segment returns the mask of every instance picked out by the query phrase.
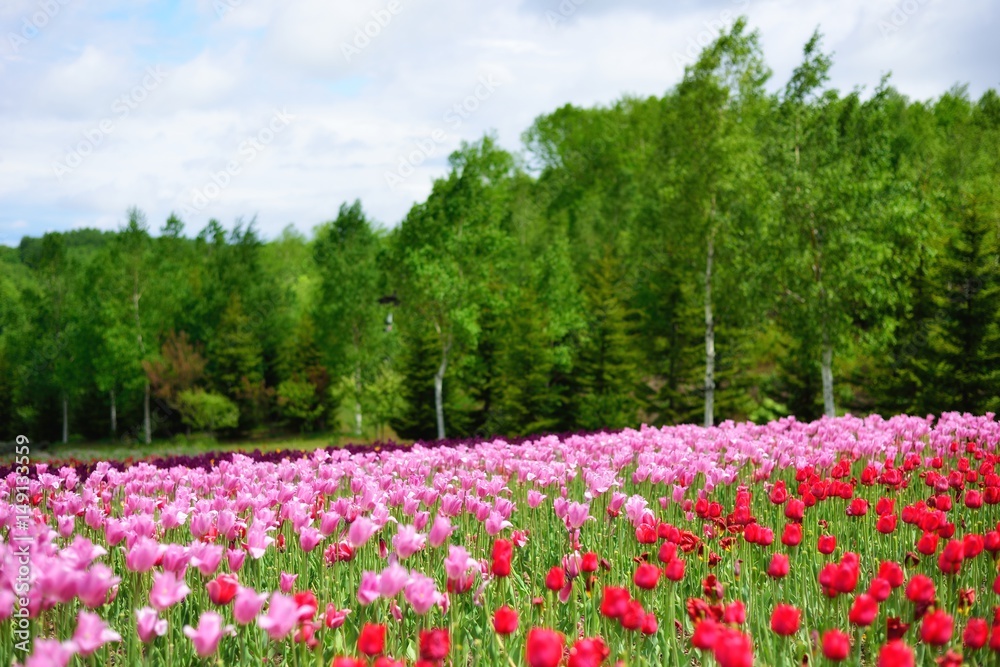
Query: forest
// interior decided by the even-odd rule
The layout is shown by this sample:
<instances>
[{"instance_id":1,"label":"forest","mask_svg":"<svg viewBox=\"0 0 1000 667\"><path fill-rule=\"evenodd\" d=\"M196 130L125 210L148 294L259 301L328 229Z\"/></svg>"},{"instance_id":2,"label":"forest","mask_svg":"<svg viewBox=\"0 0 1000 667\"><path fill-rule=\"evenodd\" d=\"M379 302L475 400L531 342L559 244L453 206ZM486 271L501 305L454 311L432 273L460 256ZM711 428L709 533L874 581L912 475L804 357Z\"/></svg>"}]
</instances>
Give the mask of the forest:
<instances>
[{"instance_id":1,"label":"forest","mask_svg":"<svg viewBox=\"0 0 1000 667\"><path fill-rule=\"evenodd\" d=\"M711 44L662 97L625 97L604 107L564 106L534 120L515 149L503 148L493 134L463 145L449 157L449 170L401 221L374 221L360 201L348 202L307 237L290 225L278 238L264 240L253 221L181 220L148 221L138 201L114 233L83 229L23 238L18 247L0 247L0 441L25 433L35 441L137 441L206 432L225 438L296 432L337 432L375 439L509 436L690 422L709 425L728 420L813 419L825 414L991 412L1000 407L1000 270L1000 97L991 89L974 100L960 84L927 101L910 100L886 76L875 89L833 90L828 84L832 58L815 33L788 82L774 82L755 34L741 20Z\"/></svg>"}]
</instances>

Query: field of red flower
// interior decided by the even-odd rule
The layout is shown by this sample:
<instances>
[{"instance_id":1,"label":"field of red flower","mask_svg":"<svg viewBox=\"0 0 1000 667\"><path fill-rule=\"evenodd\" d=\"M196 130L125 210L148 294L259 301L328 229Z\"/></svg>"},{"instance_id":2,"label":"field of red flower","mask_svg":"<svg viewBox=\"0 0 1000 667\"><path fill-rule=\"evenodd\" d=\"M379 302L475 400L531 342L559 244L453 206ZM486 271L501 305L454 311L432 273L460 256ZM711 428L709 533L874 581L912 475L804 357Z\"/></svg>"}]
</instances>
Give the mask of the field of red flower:
<instances>
[{"instance_id":1,"label":"field of red flower","mask_svg":"<svg viewBox=\"0 0 1000 667\"><path fill-rule=\"evenodd\" d=\"M532 667L717 664L721 667L839 663L889 666L1000 664L1000 525L1000 477L997 472L1000 425L992 418L945 414L938 418L836 418L807 424L788 419L761 426L727 423L713 429L685 426L595 435L368 452L323 451L267 461L241 455L191 466L97 465L84 476L72 467L26 466L7 475L0 489L0 661L36 667L75 664L137 665L262 664L357 666L528 665Z\"/></svg>"}]
</instances>

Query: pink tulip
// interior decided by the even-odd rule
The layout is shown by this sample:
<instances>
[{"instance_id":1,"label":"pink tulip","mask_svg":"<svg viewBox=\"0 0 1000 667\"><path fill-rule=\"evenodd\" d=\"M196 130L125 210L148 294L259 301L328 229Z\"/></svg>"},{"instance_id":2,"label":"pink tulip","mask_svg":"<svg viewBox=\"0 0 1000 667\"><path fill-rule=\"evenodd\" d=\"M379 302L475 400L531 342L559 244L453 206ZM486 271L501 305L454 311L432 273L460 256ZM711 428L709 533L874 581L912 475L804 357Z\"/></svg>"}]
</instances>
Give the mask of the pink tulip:
<instances>
[{"instance_id":1,"label":"pink tulip","mask_svg":"<svg viewBox=\"0 0 1000 667\"><path fill-rule=\"evenodd\" d=\"M289 593L293 590L295 582L299 575L283 572L281 572L279 576L279 587L282 593Z\"/></svg>"},{"instance_id":2,"label":"pink tulip","mask_svg":"<svg viewBox=\"0 0 1000 667\"><path fill-rule=\"evenodd\" d=\"M125 564L130 571L143 573L151 570L158 562L164 551L164 547L154 540L144 537L139 537L129 550L126 556Z\"/></svg>"},{"instance_id":3,"label":"pink tulip","mask_svg":"<svg viewBox=\"0 0 1000 667\"><path fill-rule=\"evenodd\" d=\"M173 572L167 571L155 575L149 597L151 605L156 609L162 611L183 600L190 592L190 588L185 584L183 579L179 580Z\"/></svg>"},{"instance_id":4,"label":"pink tulip","mask_svg":"<svg viewBox=\"0 0 1000 667\"><path fill-rule=\"evenodd\" d=\"M114 575L112 570L104 564L98 563L92 566L90 570L82 575L77 584L77 595L83 604L90 608L96 608L105 604L107 600L109 591L122 580Z\"/></svg>"},{"instance_id":5,"label":"pink tulip","mask_svg":"<svg viewBox=\"0 0 1000 667\"><path fill-rule=\"evenodd\" d=\"M363 516L358 516L351 525L348 531L348 538L353 547L358 548L364 544L377 532L378 528L371 520Z\"/></svg>"},{"instance_id":6,"label":"pink tulip","mask_svg":"<svg viewBox=\"0 0 1000 667\"><path fill-rule=\"evenodd\" d=\"M274 543L274 539L267 534L268 529L256 519L254 523L248 530L245 547L252 558L256 560L260 559L264 554L269 546Z\"/></svg>"},{"instance_id":7,"label":"pink tulip","mask_svg":"<svg viewBox=\"0 0 1000 667\"><path fill-rule=\"evenodd\" d=\"M426 540L425 536L418 533L415 527L409 525L400 527L393 539L393 546L400 559L406 559L423 548Z\"/></svg>"},{"instance_id":8,"label":"pink tulip","mask_svg":"<svg viewBox=\"0 0 1000 667\"><path fill-rule=\"evenodd\" d=\"M440 599L440 595L436 589L434 580L420 573L413 573L410 582L404 590L404 596L416 613L423 615L427 613Z\"/></svg>"},{"instance_id":9,"label":"pink tulip","mask_svg":"<svg viewBox=\"0 0 1000 667\"><path fill-rule=\"evenodd\" d=\"M291 598L276 592L271 598L267 614L258 618L256 623L275 641L282 641L294 629L298 621L298 604Z\"/></svg>"},{"instance_id":10,"label":"pink tulip","mask_svg":"<svg viewBox=\"0 0 1000 667\"><path fill-rule=\"evenodd\" d=\"M198 627L185 626L183 630L185 635L192 640L197 654L201 657L208 657L216 652L223 634L231 633L235 630L231 625L223 627L222 617L214 611L205 611L200 615Z\"/></svg>"},{"instance_id":11,"label":"pink tulip","mask_svg":"<svg viewBox=\"0 0 1000 667\"><path fill-rule=\"evenodd\" d=\"M379 575L373 572L365 571L362 575L357 596L359 602L363 605L369 605L379 598L381 588Z\"/></svg>"},{"instance_id":12,"label":"pink tulip","mask_svg":"<svg viewBox=\"0 0 1000 667\"><path fill-rule=\"evenodd\" d=\"M397 563L392 563L382 572L379 578L379 592L380 596L387 599L395 596L404 589L409 580L410 576L408 570Z\"/></svg>"},{"instance_id":13,"label":"pink tulip","mask_svg":"<svg viewBox=\"0 0 1000 667\"><path fill-rule=\"evenodd\" d=\"M190 559L190 564L201 572L201 574L207 577L215 573L221 561L224 550L221 545L209 544L202 544L201 548L195 549L191 548L193 552Z\"/></svg>"},{"instance_id":14,"label":"pink tulip","mask_svg":"<svg viewBox=\"0 0 1000 667\"><path fill-rule=\"evenodd\" d=\"M475 561L473 561L465 548L459 546L451 545L449 548L449 554L444 560L444 567L446 574L449 579L457 580L463 577L470 568L475 566Z\"/></svg>"},{"instance_id":15,"label":"pink tulip","mask_svg":"<svg viewBox=\"0 0 1000 667\"><path fill-rule=\"evenodd\" d=\"M142 642L147 643L159 636L163 636L167 630L167 619L159 619L157 610L148 607L144 607L135 611L137 621L136 625L137 629L137 634Z\"/></svg>"},{"instance_id":16,"label":"pink tulip","mask_svg":"<svg viewBox=\"0 0 1000 667\"><path fill-rule=\"evenodd\" d=\"M267 594L258 594L251 588L241 587L238 591L233 603L233 611L236 622L242 625L246 625L252 622L259 615L268 596Z\"/></svg>"},{"instance_id":17,"label":"pink tulip","mask_svg":"<svg viewBox=\"0 0 1000 667\"><path fill-rule=\"evenodd\" d=\"M310 552L314 550L320 543L323 537L320 531L311 527L302 528L300 535L300 546L303 551Z\"/></svg>"},{"instance_id":18,"label":"pink tulip","mask_svg":"<svg viewBox=\"0 0 1000 667\"><path fill-rule=\"evenodd\" d=\"M121 641L121 636L109 628L101 617L94 613L81 610L78 615L77 626L72 640L79 654L87 657L107 643Z\"/></svg>"},{"instance_id":19,"label":"pink tulip","mask_svg":"<svg viewBox=\"0 0 1000 667\"><path fill-rule=\"evenodd\" d=\"M326 609L325 616L325 625L331 629L336 629L342 626L345 622L347 616L351 613L351 609L337 610L333 603L329 603Z\"/></svg>"},{"instance_id":20,"label":"pink tulip","mask_svg":"<svg viewBox=\"0 0 1000 667\"><path fill-rule=\"evenodd\" d=\"M449 519L443 515L438 515L433 522L429 535L429 541L432 546L436 548L442 546L450 537L454 530Z\"/></svg>"},{"instance_id":21,"label":"pink tulip","mask_svg":"<svg viewBox=\"0 0 1000 667\"><path fill-rule=\"evenodd\" d=\"M247 552L240 549L228 549L226 554L228 565L231 572L237 572L242 568Z\"/></svg>"},{"instance_id":22,"label":"pink tulip","mask_svg":"<svg viewBox=\"0 0 1000 667\"><path fill-rule=\"evenodd\" d=\"M73 656L77 652L77 648L73 641L67 641L61 642L54 639L43 639L39 638L34 641L32 654L26 660L25 667L66 667Z\"/></svg>"}]
</instances>

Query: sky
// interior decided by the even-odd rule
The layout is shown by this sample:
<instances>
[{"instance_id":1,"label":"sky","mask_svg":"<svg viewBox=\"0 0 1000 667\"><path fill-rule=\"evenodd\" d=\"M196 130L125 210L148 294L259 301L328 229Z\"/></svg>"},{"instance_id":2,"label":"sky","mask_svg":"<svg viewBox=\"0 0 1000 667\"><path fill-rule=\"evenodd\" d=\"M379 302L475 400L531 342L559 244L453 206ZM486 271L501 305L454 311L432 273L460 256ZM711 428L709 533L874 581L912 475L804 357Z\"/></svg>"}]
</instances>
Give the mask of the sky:
<instances>
[{"instance_id":1,"label":"sky","mask_svg":"<svg viewBox=\"0 0 1000 667\"><path fill-rule=\"evenodd\" d=\"M870 92L887 72L896 88L914 100L931 100L957 84L966 84L972 98L1000 85L1000 4L989 0L715 0L31 0L0 0L0 244L17 245L23 236L87 227L109 230L120 228L131 205L143 209L155 234L171 211L178 213L193 236L213 217L229 228L237 219L254 219L263 237L274 238L290 223L304 234L335 216L342 203L360 199L367 213L386 228L396 225L448 170L448 153L493 131L507 150L522 151L521 135L536 118L568 103L580 106L610 105L625 96L660 96L677 84L703 45L743 14L758 31L776 90L801 60L802 46L817 27L824 33L824 50L835 53L830 85L845 92L861 86Z\"/></svg>"}]
</instances>

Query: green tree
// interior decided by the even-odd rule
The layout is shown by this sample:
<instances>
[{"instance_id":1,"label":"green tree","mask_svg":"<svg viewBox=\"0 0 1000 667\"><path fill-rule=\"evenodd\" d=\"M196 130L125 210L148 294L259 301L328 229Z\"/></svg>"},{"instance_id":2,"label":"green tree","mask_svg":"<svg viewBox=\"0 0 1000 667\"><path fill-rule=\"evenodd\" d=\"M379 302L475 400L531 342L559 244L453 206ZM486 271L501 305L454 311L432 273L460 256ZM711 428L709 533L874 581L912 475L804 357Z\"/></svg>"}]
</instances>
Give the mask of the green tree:
<instances>
[{"instance_id":1,"label":"green tree","mask_svg":"<svg viewBox=\"0 0 1000 667\"><path fill-rule=\"evenodd\" d=\"M354 433L360 437L363 429L363 400L369 384L375 380L381 363L388 353L388 334L384 328L388 309L379 302L383 295L380 262L384 260L381 239L363 211L359 200L350 206L342 205L336 220L318 228L314 249L315 261L319 271L318 300L315 317L319 325L328 361L337 376L350 378L347 387L354 413Z\"/></svg>"},{"instance_id":2,"label":"green tree","mask_svg":"<svg viewBox=\"0 0 1000 667\"><path fill-rule=\"evenodd\" d=\"M577 424L584 429L616 429L636 425L639 404L636 395L639 373L635 342L631 331L634 324L634 314L628 307L629 299L628 286L623 279L621 261L609 253L596 263L584 288L588 314L588 321L574 373L580 388L575 407Z\"/></svg>"},{"instance_id":3,"label":"green tree","mask_svg":"<svg viewBox=\"0 0 1000 667\"><path fill-rule=\"evenodd\" d=\"M450 157L451 171L448 178L437 180L427 201L412 208L395 235L400 296L406 317L418 319L430 326L436 337L437 368L433 377L436 434L438 439L446 438L444 383L449 364L462 349L475 349L481 330L481 316L484 304L491 300L494 309L503 296L487 289L491 275L503 271L508 238L503 230L503 222L509 215L508 201L509 186L516 167L511 155L497 148L491 136L475 144L465 145Z\"/></svg>"}]
</instances>

